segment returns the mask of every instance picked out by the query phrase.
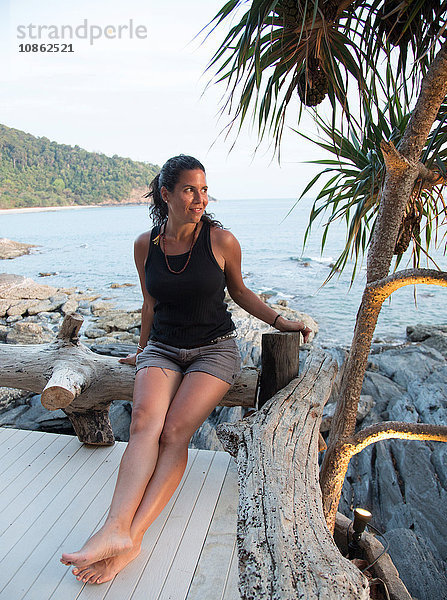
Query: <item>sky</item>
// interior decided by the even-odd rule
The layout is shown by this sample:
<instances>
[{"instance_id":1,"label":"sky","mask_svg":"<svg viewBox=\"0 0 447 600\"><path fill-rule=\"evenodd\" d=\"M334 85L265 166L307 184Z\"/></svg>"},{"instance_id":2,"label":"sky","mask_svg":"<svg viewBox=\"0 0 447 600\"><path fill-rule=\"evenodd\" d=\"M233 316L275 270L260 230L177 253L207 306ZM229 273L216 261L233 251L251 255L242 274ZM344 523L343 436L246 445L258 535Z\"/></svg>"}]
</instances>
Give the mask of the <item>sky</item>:
<instances>
[{"instance_id":1,"label":"sky","mask_svg":"<svg viewBox=\"0 0 447 600\"><path fill-rule=\"evenodd\" d=\"M0 123L61 143L79 146L87 150L128 157L161 165L170 157L180 153L195 155L205 165L211 195L217 198L296 198L319 168L304 162L322 157L321 152L290 129L296 127L298 104L290 116L283 138L281 165L275 158L270 144L265 143L256 152L257 134L246 126L233 147L234 137L227 139L221 133L228 121L228 116L218 116L224 86L208 85L211 73L205 73L206 66L224 36L224 27L208 37L197 35L213 18L226 0L125 0L69 0L0 0ZM73 53L20 52L20 44L65 43L72 43ZM306 117L300 125L300 131L309 135L315 131L311 119ZM68 36L70 25L74 32L73 39L58 40L63 25ZM89 40L90 31L97 39Z\"/></svg>"}]
</instances>

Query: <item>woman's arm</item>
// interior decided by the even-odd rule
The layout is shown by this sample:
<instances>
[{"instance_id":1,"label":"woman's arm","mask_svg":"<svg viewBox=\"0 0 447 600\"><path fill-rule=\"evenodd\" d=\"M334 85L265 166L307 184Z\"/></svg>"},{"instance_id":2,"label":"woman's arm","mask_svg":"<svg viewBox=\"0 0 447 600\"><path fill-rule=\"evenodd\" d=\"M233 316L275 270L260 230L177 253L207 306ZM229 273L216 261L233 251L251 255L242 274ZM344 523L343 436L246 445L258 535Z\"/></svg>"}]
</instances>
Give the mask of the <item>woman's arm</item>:
<instances>
[{"instance_id":1,"label":"woman's arm","mask_svg":"<svg viewBox=\"0 0 447 600\"><path fill-rule=\"evenodd\" d=\"M304 342L307 342L311 331L302 321L292 321L278 315L278 313L265 303L243 283L241 269L241 249L237 240L231 232L220 229L215 229L213 237L216 242L216 249L224 265L224 269L228 291L232 299L241 307L252 315L273 326L280 331L299 331L303 334Z\"/></svg>"},{"instance_id":2,"label":"woman's arm","mask_svg":"<svg viewBox=\"0 0 447 600\"><path fill-rule=\"evenodd\" d=\"M143 298L143 303L141 315L141 323L140 338L137 350L135 354L131 354L119 360L119 362L134 365L136 361L136 357L147 344L152 325L155 300L149 294L146 288L145 273L145 264L148 253L150 238L150 231L142 234L137 238L134 244L134 257L135 263L139 277Z\"/></svg>"}]
</instances>

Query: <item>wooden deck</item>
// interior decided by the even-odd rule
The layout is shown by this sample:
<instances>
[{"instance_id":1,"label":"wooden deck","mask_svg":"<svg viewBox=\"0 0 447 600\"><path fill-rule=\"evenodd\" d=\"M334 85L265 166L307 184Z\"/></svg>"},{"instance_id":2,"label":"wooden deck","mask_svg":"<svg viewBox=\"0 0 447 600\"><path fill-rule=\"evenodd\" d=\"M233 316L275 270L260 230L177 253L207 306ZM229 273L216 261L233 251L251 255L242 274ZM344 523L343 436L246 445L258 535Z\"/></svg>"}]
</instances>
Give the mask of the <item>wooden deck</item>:
<instances>
[{"instance_id":1,"label":"wooden deck","mask_svg":"<svg viewBox=\"0 0 447 600\"><path fill-rule=\"evenodd\" d=\"M236 468L228 453L191 449L185 474L173 497L146 534L141 555L112 581L101 585L82 585L75 579L70 570L59 562L61 551L78 549L89 535L102 523L109 505L121 456L127 444L120 442L111 447L86 448L73 436L0 428L0 600L240 600L237 585L236 519L238 497Z\"/></svg>"}]
</instances>

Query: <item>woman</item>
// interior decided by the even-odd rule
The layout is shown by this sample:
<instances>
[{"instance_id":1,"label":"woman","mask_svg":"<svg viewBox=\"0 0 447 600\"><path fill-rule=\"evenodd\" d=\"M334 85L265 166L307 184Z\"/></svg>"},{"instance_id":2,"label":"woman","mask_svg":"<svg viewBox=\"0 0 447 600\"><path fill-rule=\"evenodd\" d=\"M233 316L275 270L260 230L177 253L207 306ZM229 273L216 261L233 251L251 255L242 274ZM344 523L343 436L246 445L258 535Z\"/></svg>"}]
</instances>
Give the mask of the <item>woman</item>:
<instances>
[{"instance_id":1,"label":"woman","mask_svg":"<svg viewBox=\"0 0 447 600\"><path fill-rule=\"evenodd\" d=\"M205 212L208 201L205 168L193 157L181 155L168 160L151 184L149 195L153 200L152 215L155 227L137 238L134 249L135 260L144 300L142 310L141 333L137 353L120 361L137 365L129 443L122 459L112 503L105 523L78 552L63 554L61 561L67 565L74 565L73 573L81 582L102 583L108 581L139 554L144 533L166 505L180 482L187 463L189 442L193 434L219 403L239 373L240 361L234 336L234 325L224 303L225 285L233 300L249 313L282 331L301 331L306 342L311 332L301 321L289 321L280 316L244 285L241 273L241 250L236 238Z\"/></svg>"}]
</instances>

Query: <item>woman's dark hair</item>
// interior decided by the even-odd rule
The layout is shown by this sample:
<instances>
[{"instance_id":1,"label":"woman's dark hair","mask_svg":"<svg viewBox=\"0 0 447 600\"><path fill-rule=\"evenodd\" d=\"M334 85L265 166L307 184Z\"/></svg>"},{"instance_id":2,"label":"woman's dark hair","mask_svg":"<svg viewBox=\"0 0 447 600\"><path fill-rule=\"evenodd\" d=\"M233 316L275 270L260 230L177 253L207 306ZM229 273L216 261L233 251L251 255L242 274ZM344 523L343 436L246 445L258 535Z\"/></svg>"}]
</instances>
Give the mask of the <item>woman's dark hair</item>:
<instances>
[{"instance_id":1,"label":"woman's dark hair","mask_svg":"<svg viewBox=\"0 0 447 600\"><path fill-rule=\"evenodd\" d=\"M166 203L163 199L160 191L163 186L169 191L172 192L179 180L181 173L186 170L194 170L201 169L205 174L205 168L198 160L191 156L181 154L181 155L170 158L162 167L159 174L153 179L149 186L149 191L144 197L152 199L152 205L150 208L150 214L153 221L154 225L160 225L168 219L168 207ZM219 227L223 227L221 223L213 218L210 213L204 212L201 219L213 225Z\"/></svg>"}]
</instances>

